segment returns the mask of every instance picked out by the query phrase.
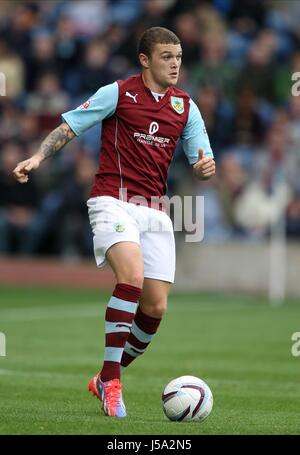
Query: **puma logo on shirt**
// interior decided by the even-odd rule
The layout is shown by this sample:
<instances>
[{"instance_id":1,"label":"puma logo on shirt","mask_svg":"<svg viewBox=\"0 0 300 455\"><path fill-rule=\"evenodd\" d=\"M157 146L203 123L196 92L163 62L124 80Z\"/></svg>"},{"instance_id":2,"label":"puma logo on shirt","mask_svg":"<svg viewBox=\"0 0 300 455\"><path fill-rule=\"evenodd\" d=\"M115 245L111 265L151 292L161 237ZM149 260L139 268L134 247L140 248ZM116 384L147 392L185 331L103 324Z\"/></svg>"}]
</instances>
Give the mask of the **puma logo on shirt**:
<instances>
[{"instance_id":1,"label":"puma logo on shirt","mask_svg":"<svg viewBox=\"0 0 300 455\"><path fill-rule=\"evenodd\" d=\"M135 103L137 103L136 96L137 98L138 94L134 95L131 94L127 91L125 94L125 96L127 96L133 99Z\"/></svg>"}]
</instances>

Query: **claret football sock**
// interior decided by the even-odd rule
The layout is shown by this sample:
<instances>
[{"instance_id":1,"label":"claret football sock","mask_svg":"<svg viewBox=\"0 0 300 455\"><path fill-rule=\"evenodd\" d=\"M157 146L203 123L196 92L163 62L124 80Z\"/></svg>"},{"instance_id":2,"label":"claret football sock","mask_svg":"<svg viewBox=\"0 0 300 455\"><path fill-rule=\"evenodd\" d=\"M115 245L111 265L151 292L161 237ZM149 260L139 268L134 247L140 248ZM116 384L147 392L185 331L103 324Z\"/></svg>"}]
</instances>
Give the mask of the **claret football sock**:
<instances>
[{"instance_id":1,"label":"claret football sock","mask_svg":"<svg viewBox=\"0 0 300 455\"><path fill-rule=\"evenodd\" d=\"M130 334L126 342L121 360L121 368L122 370L130 364L134 359L143 354L150 343L158 328L161 321L161 319L151 317L143 313L138 306L132 325Z\"/></svg>"},{"instance_id":2,"label":"claret football sock","mask_svg":"<svg viewBox=\"0 0 300 455\"><path fill-rule=\"evenodd\" d=\"M104 382L113 379L120 379L120 364L125 344L129 334L136 310L138 300L141 294L142 289L123 283L118 283L108 304L105 316L105 342L104 363L101 372L101 380Z\"/></svg>"}]
</instances>

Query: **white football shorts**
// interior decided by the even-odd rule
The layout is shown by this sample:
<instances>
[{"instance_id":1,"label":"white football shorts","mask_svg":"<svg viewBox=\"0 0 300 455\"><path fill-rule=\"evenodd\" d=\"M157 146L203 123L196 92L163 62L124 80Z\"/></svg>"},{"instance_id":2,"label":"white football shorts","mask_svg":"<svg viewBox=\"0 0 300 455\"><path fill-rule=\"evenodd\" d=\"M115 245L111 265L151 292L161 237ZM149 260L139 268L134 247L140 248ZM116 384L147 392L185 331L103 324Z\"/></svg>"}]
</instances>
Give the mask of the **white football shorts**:
<instances>
[{"instance_id":1,"label":"white football shorts","mask_svg":"<svg viewBox=\"0 0 300 455\"><path fill-rule=\"evenodd\" d=\"M142 251L144 262L144 277L165 281L173 283L175 274L175 242L172 222L169 216L165 212L145 206L126 202L120 200L109 196L100 196L90 198L87 203L90 222L93 233L94 253L98 268L106 265L106 252L113 245L119 242L129 241L134 242L140 245Z\"/></svg>"}]
</instances>

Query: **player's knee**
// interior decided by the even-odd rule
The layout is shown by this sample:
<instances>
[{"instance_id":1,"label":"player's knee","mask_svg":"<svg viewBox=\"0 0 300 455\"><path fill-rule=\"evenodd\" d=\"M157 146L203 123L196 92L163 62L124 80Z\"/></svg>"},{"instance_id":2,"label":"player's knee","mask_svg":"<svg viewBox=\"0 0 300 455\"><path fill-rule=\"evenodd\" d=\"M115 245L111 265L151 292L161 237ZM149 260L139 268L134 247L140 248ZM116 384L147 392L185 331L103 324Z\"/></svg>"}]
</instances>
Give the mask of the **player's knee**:
<instances>
[{"instance_id":1,"label":"player's knee","mask_svg":"<svg viewBox=\"0 0 300 455\"><path fill-rule=\"evenodd\" d=\"M147 305L146 311L149 316L154 318L161 319L165 313L167 309L167 303L166 299L161 299L163 300L158 300L149 305Z\"/></svg>"},{"instance_id":2,"label":"player's knee","mask_svg":"<svg viewBox=\"0 0 300 455\"><path fill-rule=\"evenodd\" d=\"M161 304L160 304L155 307L154 311L154 315L153 317L161 319L164 315L167 309L167 305L166 302Z\"/></svg>"},{"instance_id":3,"label":"player's knee","mask_svg":"<svg viewBox=\"0 0 300 455\"><path fill-rule=\"evenodd\" d=\"M124 283L134 286L138 288L142 289L143 285L144 278L143 273L142 273L138 271L137 272L127 273L123 275L124 276L118 278L118 281Z\"/></svg>"}]
</instances>

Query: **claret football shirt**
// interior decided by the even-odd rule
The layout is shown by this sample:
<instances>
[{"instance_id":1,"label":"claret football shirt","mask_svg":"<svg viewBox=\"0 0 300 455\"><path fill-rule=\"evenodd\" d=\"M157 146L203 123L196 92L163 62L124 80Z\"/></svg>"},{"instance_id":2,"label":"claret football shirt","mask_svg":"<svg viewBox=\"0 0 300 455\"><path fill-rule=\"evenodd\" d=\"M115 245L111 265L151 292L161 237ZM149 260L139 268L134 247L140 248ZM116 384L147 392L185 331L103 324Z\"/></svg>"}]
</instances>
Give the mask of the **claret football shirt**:
<instances>
[{"instance_id":1,"label":"claret football shirt","mask_svg":"<svg viewBox=\"0 0 300 455\"><path fill-rule=\"evenodd\" d=\"M190 164L197 163L199 147L203 149L205 156L213 156L204 123L198 108L187 93L173 86L157 102L150 89L145 86L141 74L101 87L88 101L75 109L61 115L77 136L102 121L101 146L98 170L95 177L91 192L91 197L104 195L119 198L125 189L128 198L141 196L150 202L151 197L160 197L166 194L168 169L174 153L178 139L181 138L184 151Z\"/></svg>"}]
</instances>

